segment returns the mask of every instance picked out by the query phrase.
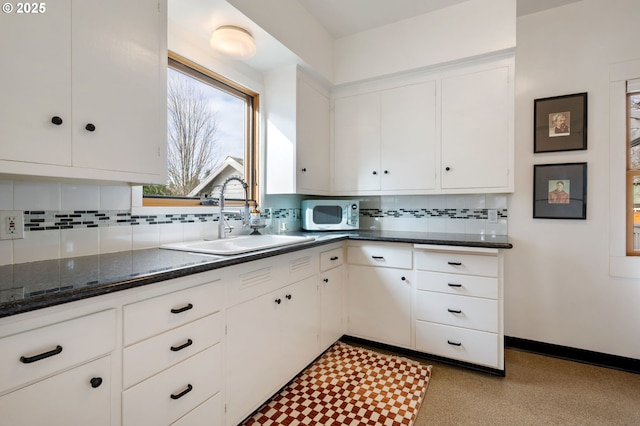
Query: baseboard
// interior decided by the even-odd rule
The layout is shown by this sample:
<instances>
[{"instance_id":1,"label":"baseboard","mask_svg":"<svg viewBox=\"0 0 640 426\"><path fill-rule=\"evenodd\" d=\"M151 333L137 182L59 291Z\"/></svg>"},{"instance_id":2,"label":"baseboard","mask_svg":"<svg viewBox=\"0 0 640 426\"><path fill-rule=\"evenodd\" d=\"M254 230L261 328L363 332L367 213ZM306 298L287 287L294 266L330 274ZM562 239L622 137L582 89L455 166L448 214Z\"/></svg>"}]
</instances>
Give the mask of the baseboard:
<instances>
[{"instance_id":1,"label":"baseboard","mask_svg":"<svg viewBox=\"0 0 640 426\"><path fill-rule=\"evenodd\" d=\"M588 364L620 370L633 373L640 374L640 359L629 358L587 350L552 344L520 338L505 336L505 348L516 349L534 353Z\"/></svg>"}]
</instances>

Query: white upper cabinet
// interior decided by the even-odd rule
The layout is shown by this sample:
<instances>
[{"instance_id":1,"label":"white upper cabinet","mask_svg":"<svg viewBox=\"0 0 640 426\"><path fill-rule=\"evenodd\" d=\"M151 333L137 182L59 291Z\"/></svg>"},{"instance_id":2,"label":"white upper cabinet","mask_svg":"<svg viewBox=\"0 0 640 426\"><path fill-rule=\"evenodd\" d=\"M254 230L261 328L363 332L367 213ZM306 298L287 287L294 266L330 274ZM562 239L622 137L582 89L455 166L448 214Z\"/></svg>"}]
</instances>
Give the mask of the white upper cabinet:
<instances>
[{"instance_id":1,"label":"white upper cabinet","mask_svg":"<svg viewBox=\"0 0 640 426\"><path fill-rule=\"evenodd\" d=\"M146 0L133 2L118 0L109 2L59 1L46 3L45 13L24 15L14 13L4 14L0 37L11 41L4 56L8 64L0 69L0 91L3 95L0 101L0 164L4 173L52 177L108 180L141 183L164 183L166 174L166 0Z\"/></svg>"},{"instance_id":2,"label":"white upper cabinet","mask_svg":"<svg viewBox=\"0 0 640 426\"><path fill-rule=\"evenodd\" d=\"M513 190L510 156L513 148L513 93L510 87L510 68L506 65L499 67L457 75L442 80L442 179L441 186L443 190L454 189L494 189L507 192Z\"/></svg>"},{"instance_id":3,"label":"white upper cabinet","mask_svg":"<svg viewBox=\"0 0 640 426\"><path fill-rule=\"evenodd\" d=\"M381 136L380 159L381 180L380 189L396 193L400 191L429 190L435 188L436 166L435 158L436 146L436 89L435 82L430 81L422 83L409 85L381 91L381 115L380 130Z\"/></svg>"},{"instance_id":4,"label":"white upper cabinet","mask_svg":"<svg viewBox=\"0 0 640 426\"><path fill-rule=\"evenodd\" d=\"M334 149L333 192L338 195L427 194L513 192L514 97L513 56L447 68L434 72L371 82L335 89L334 94Z\"/></svg>"},{"instance_id":5,"label":"white upper cabinet","mask_svg":"<svg viewBox=\"0 0 640 426\"><path fill-rule=\"evenodd\" d=\"M334 179L333 190L337 193L345 192L354 193L361 191L368 191L379 190L380 184L380 177L379 173L380 161L380 96L379 92L373 92L336 99L334 103Z\"/></svg>"},{"instance_id":6,"label":"white upper cabinet","mask_svg":"<svg viewBox=\"0 0 640 426\"><path fill-rule=\"evenodd\" d=\"M265 75L265 103L267 127L266 134L266 194L290 194L295 193L324 195L330 192L330 99L327 91L303 72L296 65L273 71Z\"/></svg>"},{"instance_id":7,"label":"white upper cabinet","mask_svg":"<svg viewBox=\"0 0 640 426\"><path fill-rule=\"evenodd\" d=\"M435 188L435 161L434 152L436 139L435 128L435 83L431 81L335 99L334 130L335 139L334 192L339 193L348 193L370 191L381 192L410 192L416 190L431 189Z\"/></svg>"}]
</instances>

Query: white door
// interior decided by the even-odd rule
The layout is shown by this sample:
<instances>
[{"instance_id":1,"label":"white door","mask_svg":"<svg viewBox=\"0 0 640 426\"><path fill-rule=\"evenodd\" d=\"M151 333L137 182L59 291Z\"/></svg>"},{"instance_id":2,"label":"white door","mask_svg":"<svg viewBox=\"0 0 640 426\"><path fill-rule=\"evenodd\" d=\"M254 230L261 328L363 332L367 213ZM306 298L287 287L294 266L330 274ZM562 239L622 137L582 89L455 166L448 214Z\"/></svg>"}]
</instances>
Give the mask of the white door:
<instances>
[{"instance_id":1,"label":"white door","mask_svg":"<svg viewBox=\"0 0 640 426\"><path fill-rule=\"evenodd\" d=\"M348 294L348 332L352 335L402 347L409 347L411 343L411 275L412 271L392 268L385 268L349 265Z\"/></svg>"},{"instance_id":2,"label":"white door","mask_svg":"<svg viewBox=\"0 0 640 426\"><path fill-rule=\"evenodd\" d=\"M503 67L442 79L442 189L465 188L507 188L509 184L509 146L513 130L511 125L513 114L512 103L509 99L509 67Z\"/></svg>"},{"instance_id":3,"label":"white door","mask_svg":"<svg viewBox=\"0 0 640 426\"><path fill-rule=\"evenodd\" d=\"M320 285L321 303L320 350L322 351L326 349L339 339L344 333L344 304L343 267L338 267L322 273Z\"/></svg>"},{"instance_id":4,"label":"white door","mask_svg":"<svg viewBox=\"0 0 640 426\"><path fill-rule=\"evenodd\" d=\"M382 191L405 190L422 190L435 188L436 164L436 94L435 81L420 83L381 91L381 187Z\"/></svg>"},{"instance_id":5,"label":"white door","mask_svg":"<svg viewBox=\"0 0 640 426\"><path fill-rule=\"evenodd\" d=\"M281 360L280 336L279 331L279 317L281 309L282 299L271 293L233 307L226 312L227 327L226 346L226 384L227 406L227 424L234 425L238 423L268 397L281 376L279 367Z\"/></svg>"},{"instance_id":6,"label":"white door","mask_svg":"<svg viewBox=\"0 0 640 426\"><path fill-rule=\"evenodd\" d=\"M71 47L69 43L71 35L71 0L57 0L53 2L38 3L46 8L42 13L18 13L17 9L9 13L3 13L0 28L3 64L0 68L0 159L71 166ZM11 2L5 4L15 8L19 4ZM32 3L24 2L21 7L31 7Z\"/></svg>"},{"instance_id":7,"label":"white door","mask_svg":"<svg viewBox=\"0 0 640 426\"><path fill-rule=\"evenodd\" d=\"M334 104L334 192L354 193L360 191L380 190L380 94L376 92L335 99Z\"/></svg>"},{"instance_id":8,"label":"white door","mask_svg":"<svg viewBox=\"0 0 640 426\"><path fill-rule=\"evenodd\" d=\"M56 424L63 425L84 425L107 426L111 424L111 368L110 357L107 356L56 375L16 391L0 397L0 423L4 425L19 426L32 426Z\"/></svg>"},{"instance_id":9,"label":"white door","mask_svg":"<svg viewBox=\"0 0 640 426\"><path fill-rule=\"evenodd\" d=\"M318 352L319 318L319 301L317 276L312 276L289 286L279 292L283 296L281 314L281 326L282 348L281 359L284 381L290 380L317 356Z\"/></svg>"},{"instance_id":10,"label":"white door","mask_svg":"<svg viewBox=\"0 0 640 426\"><path fill-rule=\"evenodd\" d=\"M328 97L313 87L303 79L299 77L298 81L297 106L296 171L297 180L296 184L298 192L302 190L317 192L328 192L330 188L330 102Z\"/></svg>"},{"instance_id":11,"label":"white door","mask_svg":"<svg viewBox=\"0 0 640 426\"><path fill-rule=\"evenodd\" d=\"M157 0L112 0L108 2L75 2L73 6L72 40L73 58L73 162L75 167L156 174L167 168L162 155L166 145L166 52L160 47L166 45L162 38L166 31L166 25ZM95 131L86 130L88 125L94 125Z\"/></svg>"}]
</instances>

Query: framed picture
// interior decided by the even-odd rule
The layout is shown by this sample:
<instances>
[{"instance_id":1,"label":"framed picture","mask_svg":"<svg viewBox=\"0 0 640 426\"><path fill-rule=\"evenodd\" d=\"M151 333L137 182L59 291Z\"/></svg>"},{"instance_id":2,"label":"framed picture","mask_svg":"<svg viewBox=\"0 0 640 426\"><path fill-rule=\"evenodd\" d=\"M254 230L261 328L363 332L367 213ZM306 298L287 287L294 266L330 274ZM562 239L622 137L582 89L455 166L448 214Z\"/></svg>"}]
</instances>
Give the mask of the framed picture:
<instances>
[{"instance_id":1,"label":"framed picture","mask_svg":"<svg viewBox=\"0 0 640 426\"><path fill-rule=\"evenodd\" d=\"M538 99L534 100L534 153L579 150L587 150L587 93L578 93L576 94Z\"/></svg>"},{"instance_id":2,"label":"framed picture","mask_svg":"<svg viewBox=\"0 0 640 426\"><path fill-rule=\"evenodd\" d=\"M587 201L587 163L565 163L563 164L554 164L534 165L533 212L533 218L562 219L586 219Z\"/></svg>"}]
</instances>

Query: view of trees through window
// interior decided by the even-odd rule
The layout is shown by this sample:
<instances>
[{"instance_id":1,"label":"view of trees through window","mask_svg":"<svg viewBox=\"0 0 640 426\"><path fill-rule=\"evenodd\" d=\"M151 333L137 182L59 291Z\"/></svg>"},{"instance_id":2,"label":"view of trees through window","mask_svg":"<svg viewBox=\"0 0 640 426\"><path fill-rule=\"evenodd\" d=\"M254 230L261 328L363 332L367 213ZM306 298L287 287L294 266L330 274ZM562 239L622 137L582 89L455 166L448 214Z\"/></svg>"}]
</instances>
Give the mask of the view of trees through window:
<instances>
[{"instance_id":1,"label":"view of trees through window","mask_svg":"<svg viewBox=\"0 0 640 426\"><path fill-rule=\"evenodd\" d=\"M628 233L627 254L632 255L640 255L640 93L636 92L628 94L628 164L627 168L628 196L630 199L627 203L631 210L628 213L629 217L628 224Z\"/></svg>"},{"instance_id":2,"label":"view of trees through window","mask_svg":"<svg viewBox=\"0 0 640 426\"><path fill-rule=\"evenodd\" d=\"M206 181L212 181L217 177L212 174L222 173L221 167L226 159L233 158L236 163L244 167L244 162L247 132L248 104L251 100L250 96L226 85L221 82L178 63L170 61L167 76L168 83L167 90L167 131L168 139L167 154L168 180L167 185L146 185L143 191L145 195L184 196L199 197L201 193L193 193ZM235 175L245 175L242 170Z\"/></svg>"}]
</instances>

